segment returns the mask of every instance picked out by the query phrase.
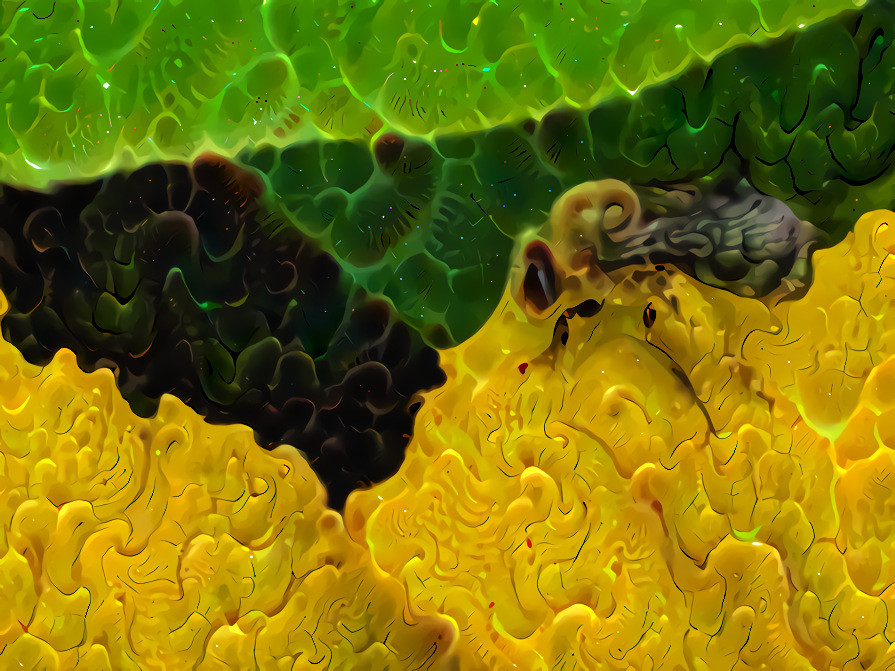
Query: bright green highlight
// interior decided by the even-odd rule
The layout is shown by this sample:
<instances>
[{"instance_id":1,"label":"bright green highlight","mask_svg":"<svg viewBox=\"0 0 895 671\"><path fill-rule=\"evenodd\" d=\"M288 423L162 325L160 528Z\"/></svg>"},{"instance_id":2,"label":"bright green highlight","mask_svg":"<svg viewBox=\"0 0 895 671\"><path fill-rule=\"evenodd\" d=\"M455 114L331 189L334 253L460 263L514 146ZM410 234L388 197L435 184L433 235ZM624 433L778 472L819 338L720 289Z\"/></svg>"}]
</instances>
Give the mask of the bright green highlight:
<instances>
[{"instance_id":1,"label":"bright green highlight","mask_svg":"<svg viewBox=\"0 0 895 671\"><path fill-rule=\"evenodd\" d=\"M426 4L412 0L332 0L324 1L266 0L125 2L121 0L27 0L23 4L4 2L0 11L0 79L8 84L0 89L0 167L7 181L42 186L52 180L85 177L161 158L191 158L208 149L231 155L246 146L264 141L284 145L302 139L368 137L384 126L409 134L476 130L541 114L562 102L586 107L676 75L696 60L707 60L736 45L763 41L863 4L848 0L778 2L774 0L731 0L720 5L699 0L565 0L561 3L439 0Z\"/></svg>"}]
</instances>

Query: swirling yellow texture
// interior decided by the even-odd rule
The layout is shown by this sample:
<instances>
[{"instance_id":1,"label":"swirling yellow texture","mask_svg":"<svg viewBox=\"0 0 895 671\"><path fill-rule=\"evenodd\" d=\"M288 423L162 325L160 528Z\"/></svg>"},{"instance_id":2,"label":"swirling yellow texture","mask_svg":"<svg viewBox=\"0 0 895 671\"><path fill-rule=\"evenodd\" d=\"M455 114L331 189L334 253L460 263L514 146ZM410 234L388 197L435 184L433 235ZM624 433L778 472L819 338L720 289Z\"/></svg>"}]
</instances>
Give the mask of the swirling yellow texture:
<instances>
[{"instance_id":1,"label":"swirling yellow texture","mask_svg":"<svg viewBox=\"0 0 895 671\"><path fill-rule=\"evenodd\" d=\"M427 395L404 466L392 479L349 500L344 521L325 507L322 489L305 461L289 447L263 452L244 427L212 427L168 396L153 419L136 418L118 394L109 371L85 374L66 351L43 370L27 364L12 346L0 340L0 664L3 668L518 669L886 669L895 656L895 565L891 559L895 521L895 343L893 336L895 213L877 212L864 216L844 243L815 254L815 282L803 297L749 299L706 286L670 268L640 267L603 275L569 276L555 308L536 316L515 300L516 283L480 334L442 356L449 383ZM555 333L558 315L589 297L603 303L596 315L570 317L565 343Z\"/></svg>"},{"instance_id":2,"label":"swirling yellow texture","mask_svg":"<svg viewBox=\"0 0 895 671\"><path fill-rule=\"evenodd\" d=\"M290 447L266 452L256 445L248 428L210 426L175 399L165 396L156 418L136 418L117 392L110 371L84 374L69 351L62 351L45 370L27 364L12 346L0 340L0 600L0 667L11 669L209 669L390 668L419 666L438 658L451 639L447 621L407 614L401 585L372 567L368 552L348 538L340 516L326 508L323 490L307 463ZM0 313L9 306L0 296Z\"/></svg>"},{"instance_id":3,"label":"swirling yellow texture","mask_svg":"<svg viewBox=\"0 0 895 671\"><path fill-rule=\"evenodd\" d=\"M883 669L895 662L895 494L895 310L895 214L887 211L866 214L843 243L814 255L815 282L802 297L775 295L761 301L708 287L672 269L653 266L572 278L547 315L532 315L509 288L500 307L477 336L441 356L449 383L427 395L404 466L391 480L349 499L344 519L354 538L368 545L378 566L402 580L413 608L432 616L447 615L457 623L460 668L525 669ZM588 297L603 303L596 316L569 318L566 342L556 339L557 317ZM568 267L559 243L553 247L561 267Z\"/></svg>"}]
</instances>

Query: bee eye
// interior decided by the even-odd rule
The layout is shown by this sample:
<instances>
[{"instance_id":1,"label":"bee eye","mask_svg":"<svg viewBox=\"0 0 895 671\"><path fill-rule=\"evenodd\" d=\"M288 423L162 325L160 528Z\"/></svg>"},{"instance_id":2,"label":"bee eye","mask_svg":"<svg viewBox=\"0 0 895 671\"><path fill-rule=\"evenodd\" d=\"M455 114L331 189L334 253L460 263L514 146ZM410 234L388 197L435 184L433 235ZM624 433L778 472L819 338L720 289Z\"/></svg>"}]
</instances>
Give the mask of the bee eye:
<instances>
[{"instance_id":1,"label":"bee eye","mask_svg":"<svg viewBox=\"0 0 895 671\"><path fill-rule=\"evenodd\" d=\"M542 243L533 242L526 248L525 259L528 264L523 282L522 290L524 299L538 311L543 312L555 302L561 290L554 266L553 256L547 246Z\"/></svg>"},{"instance_id":2,"label":"bee eye","mask_svg":"<svg viewBox=\"0 0 895 671\"><path fill-rule=\"evenodd\" d=\"M657 314L651 303L649 303L645 309L643 315L643 321L646 327L650 328L655 322Z\"/></svg>"}]
</instances>

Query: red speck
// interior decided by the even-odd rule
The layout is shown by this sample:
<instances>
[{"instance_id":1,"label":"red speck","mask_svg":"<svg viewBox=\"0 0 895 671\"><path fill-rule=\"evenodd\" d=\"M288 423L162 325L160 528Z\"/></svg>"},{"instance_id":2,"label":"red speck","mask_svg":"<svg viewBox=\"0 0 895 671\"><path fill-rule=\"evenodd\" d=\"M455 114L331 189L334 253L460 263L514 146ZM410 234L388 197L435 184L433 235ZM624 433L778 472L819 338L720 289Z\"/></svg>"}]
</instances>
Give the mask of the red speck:
<instances>
[{"instance_id":1,"label":"red speck","mask_svg":"<svg viewBox=\"0 0 895 671\"><path fill-rule=\"evenodd\" d=\"M528 548L532 548L532 542L530 539L526 539L526 543Z\"/></svg>"},{"instance_id":2,"label":"red speck","mask_svg":"<svg viewBox=\"0 0 895 671\"><path fill-rule=\"evenodd\" d=\"M25 633L28 633L29 627L21 622L22 621L18 621L22 629Z\"/></svg>"},{"instance_id":3,"label":"red speck","mask_svg":"<svg viewBox=\"0 0 895 671\"><path fill-rule=\"evenodd\" d=\"M529 364L527 363L523 363L518 366L518 368L521 374L524 374Z\"/></svg>"},{"instance_id":4,"label":"red speck","mask_svg":"<svg viewBox=\"0 0 895 671\"><path fill-rule=\"evenodd\" d=\"M494 607L493 606L495 605L495 602L492 601L489 605L489 609Z\"/></svg>"}]
</instances>

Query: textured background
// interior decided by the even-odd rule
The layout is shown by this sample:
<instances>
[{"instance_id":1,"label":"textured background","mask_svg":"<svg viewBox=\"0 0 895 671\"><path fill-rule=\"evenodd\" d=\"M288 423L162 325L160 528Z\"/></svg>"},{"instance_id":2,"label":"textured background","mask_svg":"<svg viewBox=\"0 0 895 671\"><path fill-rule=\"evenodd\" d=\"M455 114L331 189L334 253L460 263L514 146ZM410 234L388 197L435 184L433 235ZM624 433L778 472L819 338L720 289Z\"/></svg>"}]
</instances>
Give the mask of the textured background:
<instances>
[{"instance_id":1,"label":"textured background","mask_svg":"<svg viewBox=\"0 0 895 671\"><path fill-rule=\"evenodd\" d=\"M892 153L895 146L894 3L777 1L397 2L389 0L205 2L4 0L0 6L0 571L0 664L11 668L728 669L889 669L895 665L892 474L895 418Z\"/></svg>"}]
</instances>

